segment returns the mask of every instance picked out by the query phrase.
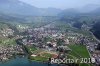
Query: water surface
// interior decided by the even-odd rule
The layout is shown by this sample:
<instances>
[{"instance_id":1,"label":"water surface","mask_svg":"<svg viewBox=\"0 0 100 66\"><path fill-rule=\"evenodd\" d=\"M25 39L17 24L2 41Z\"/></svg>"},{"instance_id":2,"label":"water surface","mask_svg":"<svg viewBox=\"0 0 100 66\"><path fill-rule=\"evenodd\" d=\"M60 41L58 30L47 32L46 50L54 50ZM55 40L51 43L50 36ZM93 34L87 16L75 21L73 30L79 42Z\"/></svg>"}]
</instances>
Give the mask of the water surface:
<instances>
[{"instance_id":1,"label":"water surface","mask_svg":"<svg viewBox=\"0 0 100 66\"><path fill-rule=\"evenodd\" d=\"M10 60L4 63L0 63L0 66L58 66L54 64L53 65L49 65L46 63L42 63L38 62L30 61L26 58L22 58L18 57L17 58Z\"/></svg>"}]
</instances>

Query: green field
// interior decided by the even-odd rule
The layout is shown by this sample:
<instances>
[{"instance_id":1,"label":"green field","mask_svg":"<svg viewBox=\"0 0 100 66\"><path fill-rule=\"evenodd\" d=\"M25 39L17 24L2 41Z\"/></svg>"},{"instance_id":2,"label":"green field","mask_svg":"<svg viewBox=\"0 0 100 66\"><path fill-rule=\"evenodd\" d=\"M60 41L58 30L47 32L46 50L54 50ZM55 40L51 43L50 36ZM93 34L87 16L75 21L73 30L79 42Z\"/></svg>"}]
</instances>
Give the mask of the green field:
<instances>
[{"instance_id":1,"label":"green field","mask_svg":"<svg viewBox=\"0 0 100 66\"><path fill-rule=\"evenodd\" d=\"M8 45L6 46L11 45L16 45L16 43L15 39L1 39L0 42L1 45Z\"/></svg>"},{"instance_id":2,"label":"green field","mask_svg":"<svg viewBox=\"0 0 100 66\"><path fill-rule=\"evenodd\" d=\"M34 46L26 46L27 49L29 53L32 53L36 50L38 49Z\"/></svg>"},{"instance_id":3,"label":"green field","mask_svg":"<svg viewBox=\"0 0 100 66\"><path fill-rule=\"evenodd\" d=\"M69 53L72 55L78 58L78 57L83 58L89 58L90 56L86 47L82 45L68 45L68 46L72 51Z\"/></svg>"},{"instance_id":4,"label":"green field","mask_svg":"<svg viewBox=\"0 0 100 66\"><path fill-rule=\"evenodd\" d=\"M52 56L52 54L48 53L43 53L42 56L49 58L53 57Z\"/></svg>"},{"instance_id":5,"label":"green field","mask_svg":"<svg viewBox=\"0 0 100 66\"><path fill-rule=\"evenodd\" d=\"M72 59L72 58L75 59L86 58L90 58L90 56L86 47L87 46L79 45L68 45L68 47L73 51L69 52L68 57ZM84 64L86 63L81 64L80 62L80 66L92 66L89 64Z\"/></svg>"},{"instance_id":6,"label":"green field","mask_svg":"<svg viewBox=\"0 0 100 66\"><path fill-rule=\"evenodd\" d=\"M43 62L48 60L48 58L40 56L32 57L31 55L30 59L33 61L36 61Z\"/></svg>"}]
</instances>

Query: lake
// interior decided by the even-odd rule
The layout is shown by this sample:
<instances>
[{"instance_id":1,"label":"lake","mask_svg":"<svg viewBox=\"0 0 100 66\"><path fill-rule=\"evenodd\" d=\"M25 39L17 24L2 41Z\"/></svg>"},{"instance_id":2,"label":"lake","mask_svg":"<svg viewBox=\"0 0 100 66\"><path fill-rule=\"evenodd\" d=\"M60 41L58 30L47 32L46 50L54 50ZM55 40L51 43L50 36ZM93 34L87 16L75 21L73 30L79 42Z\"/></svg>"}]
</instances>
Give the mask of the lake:
<instances>
[{"instance_id":1,"label":"lake","mask_svg":"<svg viewBox=\"0 0 100 66\"><path fill-rule=\"evenodd\" d=\"M47 63L43 63L31 61L28 60L27 57L25 58L16 57L16 58L8 61L4 63L0 63L0 66L48 66L48 64ZM55 64L51 64L53 65L49 65L52 66L58 66Z\"/></svg>"}]
</instances>

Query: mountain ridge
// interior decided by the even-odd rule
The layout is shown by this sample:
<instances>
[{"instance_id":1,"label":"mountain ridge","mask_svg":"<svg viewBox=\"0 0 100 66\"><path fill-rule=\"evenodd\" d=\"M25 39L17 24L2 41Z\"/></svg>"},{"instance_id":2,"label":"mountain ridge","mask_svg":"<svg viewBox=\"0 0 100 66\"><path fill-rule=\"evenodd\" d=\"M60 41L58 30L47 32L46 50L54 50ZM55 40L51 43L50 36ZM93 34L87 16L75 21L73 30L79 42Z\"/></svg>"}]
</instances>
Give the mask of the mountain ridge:
<instances>
[{"instance_id":1,"label":"mountain ridge","mask_svg":"<svg viewBox=\"0 0 100 66\"><path fill-rule=\"evenodd\" d=\"M17 14L27 16L55 16L62 11L59 9L54 9L50 8L46 9L45 7L45 9L41 9L30 5L18 0L12 0L14 1L10 0L0 0L0 12L2 12L10 14Z\"/></svg>"}]
</instances>

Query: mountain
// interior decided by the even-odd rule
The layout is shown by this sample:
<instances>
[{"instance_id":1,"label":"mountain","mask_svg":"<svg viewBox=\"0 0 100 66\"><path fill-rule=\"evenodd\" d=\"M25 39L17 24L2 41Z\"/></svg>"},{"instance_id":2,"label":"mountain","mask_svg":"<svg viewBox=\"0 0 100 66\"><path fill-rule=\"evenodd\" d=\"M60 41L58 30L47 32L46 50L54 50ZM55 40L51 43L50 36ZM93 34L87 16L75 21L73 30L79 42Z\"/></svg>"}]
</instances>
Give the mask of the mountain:
<instances>
[{"instance_id":1,"label":"mountain","mask_svg":"<svg viewBox=\"0 0 100 66\"><path fill-rule=\"evenodd\" d=\"M62 17L69 16L78 15L80 13L77 9L71 8L70 9L66 9L62 11L62 12L57 15L60 16L64 16Z\"/></svg>"},{"instance_id":2,"label":"mountain","mask_svg":"<svg viewBox=\"0 0 100 66\"><path fill-rule=\"evenodd\" d=\"M12 14L25 15L35 15L39 12L37 12L38 8L34 7L20 1L16 0L3 0L5 1L1 0L0 1L0 11L8 14Z\"/></svg>"},{"instance_id":3,"label":"mountain","mask_svg":"<svg viewBox=\"0 0 100 66\"><path fill-rule=\"evenodd\" d=\"M45 9L47 8L44 9L35 7L30 5L18 0L0 0L0 12L6 13L9 14L14 14L15 16L15 14L19 15L30 16L55 16L59 13L62 12L60 11L62 10L53 8L49 8Z\"/></svg>"},{"instance_id":4,"label":"mountain","mask_svg":"<svg viewBox=\"0 0 100 66\"><path fill-rule=\"evenodd\" d=\"M92 29L91 30L95 36L99 39L100 39L100 21L99 21L94 24Z\"/></svg>"},{"instance_id":5,"label":"mountain","mask_svg":"<svg viewBox=\"0 0 100 66\"><path fill-rule=\"evenodd\" d=\"M100 16L99 12L100 14L100 5L93 4L89 4L85 6L80 8L72 8L63 10L62 12L57 15L65 17L66 16L72 16L70 17L74 16L85 15L93 15L97 14L98 15L99 14Z\"/></svg>"},{"instance_id":6,"label":"mountain","mask_svg":"<svg viewBox=\"0 0 100 66\"><path fill-rule=\"evenodd\" d=\"M40 14L40 15L49 16L47 15L52 16L57 16L60 12L61 14L62 10L55 8L42 8L39 10Z\"/></svg>"},{"instance_id":7,"label":"mountain","mask_svg":"<svg viewBox=\"0 0 100 66\"><path fill-rule=\"evenodd\" d=\"M100 16L100 7L91 12L92 15Z\"/></svg>"},{"instance_id":8,"label":"mountain","mask_svg":"<svg viewBox=\"0 0 100 66\"><path fill-rule=\"evenodd\" d=\"M80 12L84 13L88 13L95 10L100 7L100 5L94 4L89 4L85 6L78 9Z\"/></svg>"},{"instance_id":9,"label":"mountain","mask_svg":"<svg viewBox=\"0 0 100 66\"><path fill-rule=\"evenodd\" d=\"M18 17L14 16L12 16L2 13L0 13L0 22L25 22L27 21L23 18Z\"/></svg>"}]
</instances>

